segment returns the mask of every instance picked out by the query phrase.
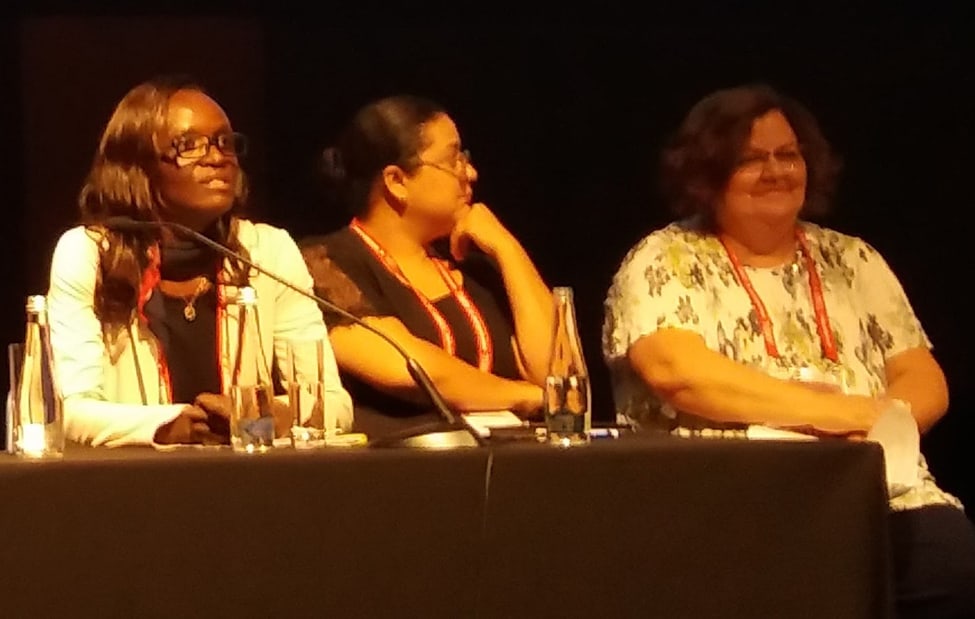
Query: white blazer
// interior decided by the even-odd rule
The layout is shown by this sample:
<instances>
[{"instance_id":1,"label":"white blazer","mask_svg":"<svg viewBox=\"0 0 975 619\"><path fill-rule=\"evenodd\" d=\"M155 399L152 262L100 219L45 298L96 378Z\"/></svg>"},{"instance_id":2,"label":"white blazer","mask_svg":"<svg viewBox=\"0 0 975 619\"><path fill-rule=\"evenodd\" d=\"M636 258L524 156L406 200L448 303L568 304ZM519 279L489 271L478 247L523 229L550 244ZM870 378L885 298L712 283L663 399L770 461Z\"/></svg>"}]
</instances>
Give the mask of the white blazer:
<instances>
[{"instance_id":1,"label":"white blazer","mask_svg":"<svg viewBox=\"0 0 975 619\"><path fill-rule=\"evenodd\" d=\"M94 311L94 294L99 262L97 234L80 226L67 230L59 239L53 254L47 303L56 376L63 396L66 438L85 444L111 446L152 444L156 430L175 418L187 404L169 402L169 388L160 369L161 346L153 334L137 315L129 326L114 335L105 332ZM286 346L289 339L321 338L324 342L324 381L326 410L334 411L339 427L348 430L352 424L352 401L342 385L320 309L313 301L262 274L251 272L250 285L256 290L264 358L276 360L284 378L291 375ZM249 250L251 261L311 293L314 284L294 240L286 230L240 219L238 229L240 243ZM223 343L219 358L223 385L230 385L231 360L237 347L236 287L220 285L218 298L229 300L218 308L218 332Z\"/></svg>"}]
</instances>

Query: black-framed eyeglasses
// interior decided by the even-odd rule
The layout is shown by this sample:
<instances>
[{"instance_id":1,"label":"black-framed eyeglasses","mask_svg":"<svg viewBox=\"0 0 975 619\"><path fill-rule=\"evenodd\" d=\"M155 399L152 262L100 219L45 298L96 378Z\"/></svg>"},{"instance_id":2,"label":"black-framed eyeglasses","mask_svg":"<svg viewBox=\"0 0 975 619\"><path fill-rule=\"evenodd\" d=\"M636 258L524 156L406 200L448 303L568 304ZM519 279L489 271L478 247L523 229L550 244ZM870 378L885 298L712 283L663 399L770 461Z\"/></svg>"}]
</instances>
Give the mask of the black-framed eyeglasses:
<instances>
[{"instance_id":1,"label":"black-framed eyeglasses","mask_svg":"<svg viewBox=\"0 0 975 619\"><path fill-rule=\"evenodd\" d=\"M456 177L466 176L468 167L471 163L471 153L467 148L458 152L457 156L451 167L445 164L430 162L421 160L420 165L434 168L450 174Z\"/></svg>"},{"instance_id":2,"label":"black-framed eyeglasses","mask_svg":"<svg viewBox=\"0 0 975 619\"><path fill-rule=\"evenodd\" d=\"M245 134L238 132L225 132L211 136L188 134L176 138L171 142L177 156L186 159L194 160L206 156L212 146L216 146L218 150L226 156L242 157L247 153L248 139Z\"/></svg>"}]
</instances>

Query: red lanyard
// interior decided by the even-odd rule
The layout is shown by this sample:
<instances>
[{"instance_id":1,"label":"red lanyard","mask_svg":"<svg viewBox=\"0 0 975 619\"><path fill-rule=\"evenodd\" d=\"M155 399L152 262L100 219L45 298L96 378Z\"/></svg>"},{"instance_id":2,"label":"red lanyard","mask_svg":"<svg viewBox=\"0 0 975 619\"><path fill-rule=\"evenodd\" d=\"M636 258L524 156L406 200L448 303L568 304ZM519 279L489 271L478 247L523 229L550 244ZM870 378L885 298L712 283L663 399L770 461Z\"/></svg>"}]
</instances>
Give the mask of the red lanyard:
<instances>
[{"instance_id":1,"label":"red lanyard","mask_svg":"<svg viewBox=\"0 0 975 619\"><path fill-rule=\"evenodd\" d=\"M161 280L160 266L161 262L160 248L158 244L153 244L148 250L149 265L143 273L137 304L137 311L142 323L148 324L148 319L144 312L145 305L152 295L154 290ZM163 349L157 340L157 356L156 360L161 392L165 390L166 396L165 401L171 404L173 396L170 373ZM138 358L138 351L136 347L136 342L132 342L133 354Z\"/></svg>"},{"instance_id":2,"label":"red lanyard","mask_svg":"<svg viewBox=\"0 0 975 619\"><path fill-rule=\"evenodd\" d=\"M404 275L396 263L385 251L362 227L357 219L353 219L349 226L351 230L357 234L385 268L414 293L436 326L440 336L442 347L452 356L456 356L456 342L450 325L429 299L414 288ZM490 373L493 363L493 346L486 323L465 289L457 284L441 260L434 258L433 261L452 296L456 299L473 331L476 340L478 368Z\"/></svg>"},{"instance_id":3,"label":"red lanyard","mask_svg":"<svg viewBox=\"0 0 975 619\"><path fill-rule=\"evenodd\" d=\"M806 263L817 328L824 356L834 362L838 362L838 355L823 296L822 283L804 233L800 228L796 228L795 236ZM771 356L777 359L780 355L775 342L771 321L764 305L753 286L736 254L723 237L719 237L732 265L736 278L748 294L758 317L764 338L767 352Z\"/></svg>"}]
</instances>

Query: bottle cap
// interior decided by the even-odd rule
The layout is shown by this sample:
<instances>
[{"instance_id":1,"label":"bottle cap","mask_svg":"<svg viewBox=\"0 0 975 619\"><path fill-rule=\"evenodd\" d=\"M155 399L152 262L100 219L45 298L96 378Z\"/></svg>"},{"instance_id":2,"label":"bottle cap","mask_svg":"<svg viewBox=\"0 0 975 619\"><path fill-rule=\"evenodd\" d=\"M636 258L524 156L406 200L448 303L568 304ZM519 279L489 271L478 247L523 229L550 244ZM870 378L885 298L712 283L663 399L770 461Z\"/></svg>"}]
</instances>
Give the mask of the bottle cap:
<instances>
[{"instance_id":1,"label":"bottle cap","mask_svg":"<svg viewBox=\"0 0 975 619\"><path fill-rule=\"evenodd\" d=\"M257 305L257 297L255 289L249 286L247 287L241 287L238 292L237 299L238 304L245 305Z\"/></svg>"},{"instance_id":2,"label":"bottle cap","mask_svg":"<svg viewBox=\"0 0 975 619\"><path fill-rule=\"evenodd\" d=\"M46 312L46 297L43 295L32 295L27 298L26 308L28 312L35 313L41 313Z\"/></svg>"}]
</instances>

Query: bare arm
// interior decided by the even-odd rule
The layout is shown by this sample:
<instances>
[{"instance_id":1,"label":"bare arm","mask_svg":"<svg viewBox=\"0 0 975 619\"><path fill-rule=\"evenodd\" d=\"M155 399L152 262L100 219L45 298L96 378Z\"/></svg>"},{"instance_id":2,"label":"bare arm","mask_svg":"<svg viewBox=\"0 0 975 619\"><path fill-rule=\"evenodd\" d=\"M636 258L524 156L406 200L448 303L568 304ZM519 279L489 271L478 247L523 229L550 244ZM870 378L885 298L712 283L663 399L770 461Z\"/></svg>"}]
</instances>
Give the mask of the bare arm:
<instances>
[{"instance_id":1,"label":"bare arm","mask_svg":"<svg viewBox=\"0 0 975 619\"><path fill-rule=\"evenodd\" d=\"M783 427L811 426L823 432L842 434L869 430L879 412L879 407L872 398L817 391L794 382L778 379L738 363L708 348L700 336L691 331L670 328L660 330L637 340L629 349L628 358L635 371L666 401L677 409L718 421L727 422L758 423Z\"/></svg>"},{"instance_id":2,"label":"bare arm","mask_svg":"<svg viewBox=\"0 0 975 619\"><path fill-rule=\"evenodd\" d=\"M863 244L857 254L865 259L857 276L856 284L865 301L863 316L877 323L872 327L877 331L877 341L884 353L885 397L904 400L909 403L920 432L926 432L943 416L948 407L948 390L944 374L930 351L931 344L900 282L882 256L871 245Z\"/></svg>"},{"instance_id":3,"label":"bare arm","mask_svg":"<svg viewBox=\"0 0 975 619\"><path fill-rule=\"evenodd\" d=\"M513 237L496 250L495 257L499 265L514 319L515 334L517 349L524 364L525 378L539 385L543 383L548 370L554 319L552 292L544 282L527 253L518 241Z\"/></svg>"},{"instance_id":4,"label":"bare arm","mask_svg":"<svg viewBox=\"0 0 975 619\"><path fill-rule=\"evenodd\" d=\"M523 415L538 411L542 402L542 388L528 382L508 380L480 370L448 354L440 348L412 335L398 319L390 317L365 319L368 323L394 339L424 368L449 405L462 411L510 409ZM332 328L330 336L338 363L346 370L379 389L397 396L423 402L426 396L416 385L406 368L404 359L383 339L361 326L354 325Z\"/></svg>"},{"instance_id":5,"label":"bare arm","mask_svg":"<svg viewBox=\"0 0 975 619\"><path fill-rule=\"evenodd\" d=\"M459 216L451 235L451 251L455 258L462 259L466 253L467 244L472 241L495 260L499 267L513 315L517 354L526 379L540 385L544 382L548 369L554 318L553 302L550 289L544 282L529 256L518 240L503 226L486 205L477 202Z\"/></svg>"},{"instance_id":6,"label":"bare arm","mask_svg":"<svg viewBox=\"0 0 975 619\"><path fill-rule=\"evenodd\" d=\"M912 413L922 433L930 429L947 411L949 401L947 384L942 369L927 348L919 347L905 350L886 360L885 370L888 386L885 396L910 402Z\"/></svg>"}]
</instances>

